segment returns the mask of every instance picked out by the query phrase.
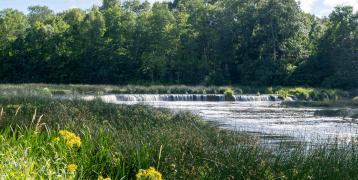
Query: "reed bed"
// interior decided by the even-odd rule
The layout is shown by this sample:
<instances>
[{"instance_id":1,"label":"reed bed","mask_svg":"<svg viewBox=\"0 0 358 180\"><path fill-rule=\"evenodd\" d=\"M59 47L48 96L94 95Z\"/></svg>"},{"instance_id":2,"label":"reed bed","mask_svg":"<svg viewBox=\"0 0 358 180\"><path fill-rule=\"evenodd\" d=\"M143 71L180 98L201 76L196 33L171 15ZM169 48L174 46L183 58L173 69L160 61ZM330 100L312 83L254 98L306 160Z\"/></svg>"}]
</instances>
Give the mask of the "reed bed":
<instances>
[{"instance_id":1,"label":"reed bed","mask_svg":"<svg viewBox=\"0 0 358 180\"><path fill-rule=\"evenodd\" d=\"M91 101L54 99L44 94L30 95L26 93L21 95L8 93L8 96L0 96L0 179L142 179L149 178L146 173L151 174L154 179L183 179L337 179L356 179L358 175L358 146L354 140L347 144L341 143L322 145L309 148L304 144L298 144L293 147L284 145L274 148L260 145L260 140L245 134L223 130L205 122L197 116L184 112L174 114L164 109L156 109L148 106L138 105L131 106L107 104L97 100Z\"/></svg>"}]
</instances>

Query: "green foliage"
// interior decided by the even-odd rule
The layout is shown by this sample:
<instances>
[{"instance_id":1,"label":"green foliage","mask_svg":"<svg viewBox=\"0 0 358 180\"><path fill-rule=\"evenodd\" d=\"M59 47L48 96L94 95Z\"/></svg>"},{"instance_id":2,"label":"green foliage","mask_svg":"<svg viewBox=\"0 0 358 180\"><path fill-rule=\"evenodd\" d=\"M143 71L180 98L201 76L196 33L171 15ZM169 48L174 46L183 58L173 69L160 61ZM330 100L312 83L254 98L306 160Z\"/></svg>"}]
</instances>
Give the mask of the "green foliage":
<instances>
[{"instance_id":1,"label":"green foliage","mask_svg":"<svg viewBox=\"0 0 358 180\"><path fill-rule=\"evenodd\" d=\"M94 7L87 11L72 9L56 14L46 6L30 6L27 16L17 10L7 9L0 11L0 82L15 83L23 82L106 84L169 84L220 85L237 84L251 86L303 85L348 88L357 87L357 36L357 15L351 7L337 7L327 19L321 19L302 12L297 1L255 0L239 1L233 0L211 1L198 0L155 3L151 6L148 2L105 0L101 7Z\"/></svg>"},{"instance_id":2,"label":"green foliage","mask_svg":"<svg viewBox=\"0 0 358 180\"><path fill-rule=\"evenodd\" d=\"M279 88L276 92L276 94L284 98L291 97L298 98L296 99L303 100L312 100L317 101L332 100L336 100L344 98L346 98L350 95L347 92L331 89L308 88L297 87L299 88Z\"/></svg>"},{"instance_id":3,"label":"green foliage","mask_svg":"<svg viewBox=\"0 0 358 180\"><path fill-rule=\"evenodd\" d=\"M353 89L358 87L358 70L357 72L358 63L357 58L358 54L357 50L358 44L358 33L357 29L358 25L357 21L358 19L358 13L353 11L353 7L345 6L336 7L336 8L329 16L328 20L323 22L326 29L324 33L317 43L318 53L306 62L302 68L298 68L299 70L296 75L299 76L298 81L302 81L309 85L322 85L330 87L334 87L349 88Z\"/></svg>"},{"instance_id":4,"label":"green foliage","mask_svg":"<svg viewBox=\"0 0 358 180\"><path fill-rule=\"evenodd\" d=\"M226 100L234 100L235 99L234 96L234 90L232 88L228 87L229 88L225 88L224 95Z\"/></svg>"},{"instance_id":5,"label":"green foliage","mask_svg":"<svg viewBox=\"0 0 358 180\"><path fill-rule=\"evenodd\" d=\"M45 95L52 96L52 93L50 89L46 87L46 88L43 89L43 92Z\"/></svg>"}]
</instances>

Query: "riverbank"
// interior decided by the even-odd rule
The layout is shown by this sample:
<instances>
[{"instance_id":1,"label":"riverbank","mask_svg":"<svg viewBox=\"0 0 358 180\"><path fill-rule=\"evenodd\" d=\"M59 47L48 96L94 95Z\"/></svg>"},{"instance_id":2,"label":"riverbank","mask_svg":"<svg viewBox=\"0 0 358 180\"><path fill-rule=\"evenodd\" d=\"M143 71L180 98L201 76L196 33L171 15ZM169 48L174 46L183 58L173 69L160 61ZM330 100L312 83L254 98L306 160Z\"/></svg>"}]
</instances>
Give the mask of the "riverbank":
<instances>
[{"instance_id":1,"label":"riverbank","mask_svg":"<svg viewBox=\"0 0 358 180\"><path fill-rule=\"evenodd\" d=\"M63 100L40 96L15 96L9 95L0 97L1 111L0 139L2 146L0 150L0 177L5 179L22 178L56 178L95 179L101 176L116 179L133 179L140 170L153 167L162 174L165 179L274 179L278 178L289 179L326 179L339 177L343 179L351 179L357 177L358 167L358 145L353 142L349 144L321 145L311 149L302 144L297 144L294 148L283 145L274 149L259 146L259 140L244 134L223 130L205 122L200 118L188 113L173 114L166 110L138 105L132 106L108 104L101 101Z\"/></svg>"},{"instance_id":2,"label":"riverbank","mask_svg":"<svg viewBox=\"0 0 358 180\"><path fill-rule=\"evenodd\" d=\"M311 100L315 101L349 99L353 97L353 93L349 91L334 89L311 88L295 87L260 87L238 86L186 86L182 85L164 86L157 85L149 86L141 86L129 85L125 86L103 85L64 85L42 84L4 84L0 86L0 91L3 95L12 94L17 94L21 95L26 94L46 95L44 96L55 95L87 94L94 95L117 94L224 94L226 89L231 89L233 93L237 95L248 94L259 96L263 94L272 95L276 95L283 99L287 99L302 100L306 101Z\"/></svg>"}]
</instances>

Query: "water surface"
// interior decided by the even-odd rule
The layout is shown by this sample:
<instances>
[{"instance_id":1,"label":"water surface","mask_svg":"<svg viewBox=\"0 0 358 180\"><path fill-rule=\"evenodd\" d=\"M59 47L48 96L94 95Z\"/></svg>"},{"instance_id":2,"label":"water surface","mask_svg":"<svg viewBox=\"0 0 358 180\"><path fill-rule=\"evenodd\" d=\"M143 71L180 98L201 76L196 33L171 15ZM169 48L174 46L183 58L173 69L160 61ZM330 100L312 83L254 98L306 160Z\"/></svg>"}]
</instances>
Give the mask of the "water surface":
<instances>
[{"instance_id":1,"label":"water surface","mask_svg":"<svg viewBox=\"0 0 358 180\"><path fill-rule=\"evenodd\" d=\"M235 96L236 101L225 101L224 97L220 95L107 95L100 98L106 102L121 104L145 104L160 108L167 108L173 111L189 111L200 116L207 121L217 124L222 128L236 131L245 132L258 136L269 142L295 141L312 142L317 143L338 140L342 142L350 141L358 136L358 125L344 120L340 117L326 117L314 115L314 111L326 109L324 108L308 108L286 107L281 105L282 100L275 96L264 95L260 96L254 95ZM93 99L93 96L88 96L84 99Z\"/></svg>"}]
</instances>

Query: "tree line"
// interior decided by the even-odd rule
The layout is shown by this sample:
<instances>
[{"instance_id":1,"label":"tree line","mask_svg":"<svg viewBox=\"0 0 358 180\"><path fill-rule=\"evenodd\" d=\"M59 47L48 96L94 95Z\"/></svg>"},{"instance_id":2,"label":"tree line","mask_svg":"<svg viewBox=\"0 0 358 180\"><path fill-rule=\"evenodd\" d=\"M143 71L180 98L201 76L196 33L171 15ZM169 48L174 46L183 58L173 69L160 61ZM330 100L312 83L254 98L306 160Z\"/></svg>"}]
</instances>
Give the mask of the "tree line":
<instances>
[{"instance_id":1,"label":"tree line","mask_svg":"<svg viewBox=\"0 0 358 180\"><path fill-rule=\"evenodd\" d=\"M146 1L142 3L138 0L125 1L121 3L117 0L104 0L101 7L94 6L90 10L72 9L57 13L45 6L30 6L27 14L13 9L0 10L0 82L5 83L76 83L99 84L153 84L226 85L230 84L270 86L277 85L295 85L346 88L358 88L358 12L354 12L353 7L347 6L336 7L328 17L320 18L301 11L298 1L292 0L178 0L151 4Z\"/></svg>"}]
</instances>

